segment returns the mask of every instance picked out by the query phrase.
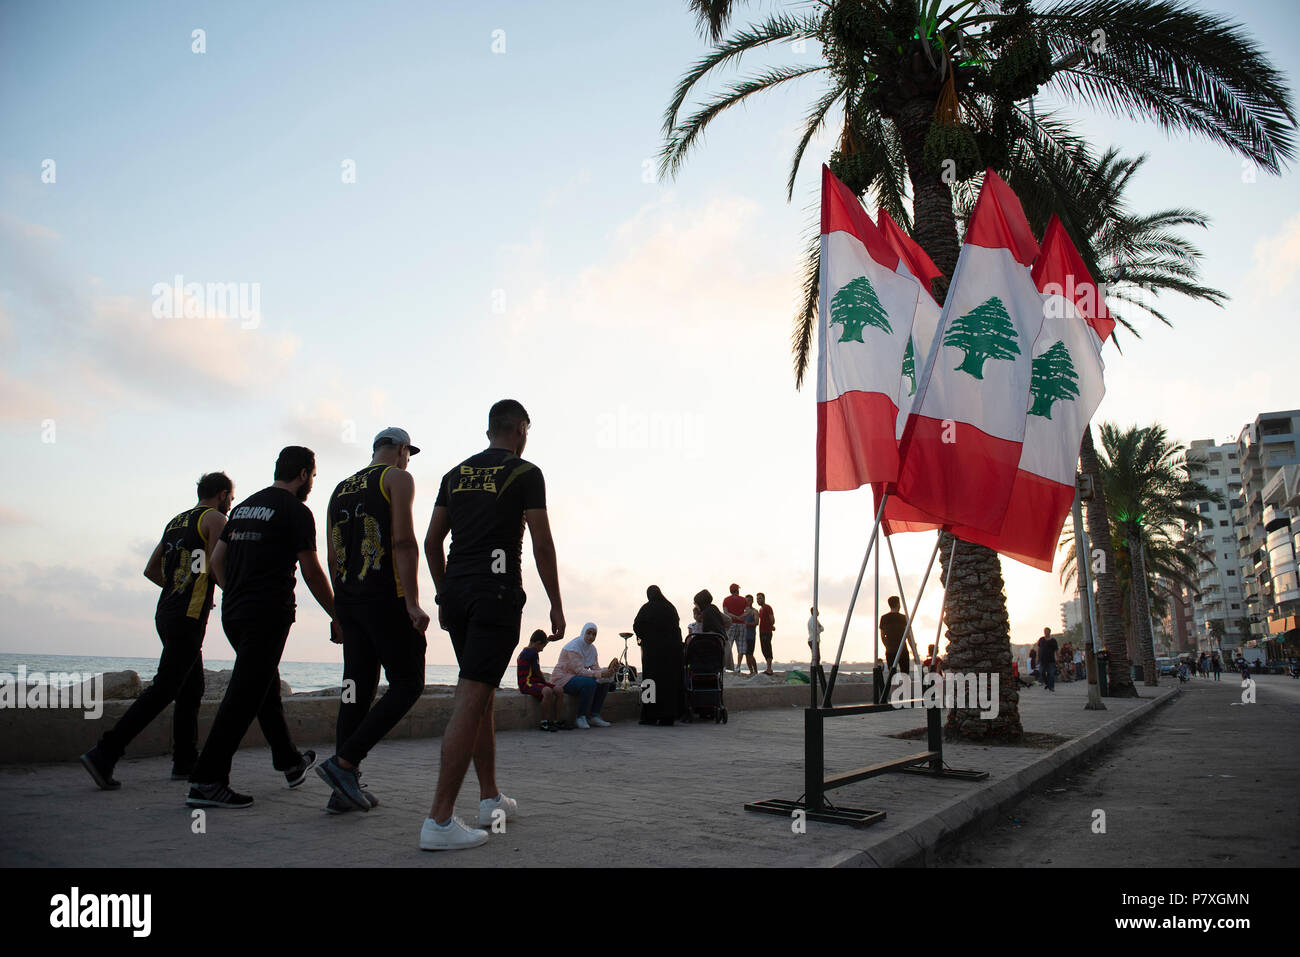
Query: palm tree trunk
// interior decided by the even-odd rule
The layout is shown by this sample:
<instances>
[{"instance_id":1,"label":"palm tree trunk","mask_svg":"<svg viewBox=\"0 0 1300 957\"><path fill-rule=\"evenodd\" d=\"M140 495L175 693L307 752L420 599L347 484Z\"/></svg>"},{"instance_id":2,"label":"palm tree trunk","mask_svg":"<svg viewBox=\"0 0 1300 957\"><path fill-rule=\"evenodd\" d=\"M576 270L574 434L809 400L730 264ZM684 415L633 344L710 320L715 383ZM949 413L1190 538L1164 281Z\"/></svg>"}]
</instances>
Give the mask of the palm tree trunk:
<instances>
[{"instance_id":1,"label":"palm tree trunk","mask_svg":"<svg viewBox=\"0 0 1300 957\"><path fill-rule=\"evenodd\" d=\"M962 541L945 532L941 537L942 582L946 585L945 621L948 643L944 670L949 673L987 673L998 677L998 712L992 719L985 719L977 707L951 709L946 724L947 735L979 740L1016 740L1024 733L1018 710L1019 692L1012 668L1008 615L999 556L989 548ZM956 542L955 566L951 550Z\"/></svg>"},{"instance_id":2,"label":"palm tree trunk","mask_svg":"<svg viewBox=\"0 0 1300 957\"><path fill-rule=\"evenodd\" d=\"M951 709L947 722L948 735L981 740L1014 740L1024 734L1018 710L1019 693L1012 669L1009 622L999 557L992 549L963 541L958 545L955 568L950 568L954 537L944 532L941 542L941 580L946 584L947 670L998 675L999 709L995 718L985 720L977 708ZM921 98L907 102L897 119L913 190L914 238L929 253L937 267L950 279L960 250L951 190L938 173L928 169L923 158L924 144L935 102ZM946 295L948 279L935 280L935 294L941 303Z\"/></svg>"},{"instance_id":3,"label":"palm tree trunk","mask_svg":"<svg viewBox=\"0 0 1300 957\"><path fill-rule=\"evenodd\" d=\"M1144 684L1148 686L1158 686L1158 677L1155 670L1155 660L1149 608L1148 585L1146 576L1142 541L1138 538L1128 535L1130 557L1133 564L1131 610L1143 662Z\"/></svg>"},{"instance_id":4,"label":"palm tree trunk","mask_svg":"<svg viewBox=\"0 0 1300 957\"><path fill-rule=\"evenodd\" d=\"M1107 506L1098 457L1093 443L1090 424L1085 430L1080 451L1080 468L1090 477L1093 489L1092 499L1087 504L1086 515L1091 548L1103 551L1101 566L1096 573L1099 628L1108 657L1108 694L1113 697L1137 697L1137 692L1131 678L1129 654L1123 624L1122 603L1115 572L1116 567ZM1083 556L1083 560L1091 560L1091 556Z\"/></svg>"}]
</instances>

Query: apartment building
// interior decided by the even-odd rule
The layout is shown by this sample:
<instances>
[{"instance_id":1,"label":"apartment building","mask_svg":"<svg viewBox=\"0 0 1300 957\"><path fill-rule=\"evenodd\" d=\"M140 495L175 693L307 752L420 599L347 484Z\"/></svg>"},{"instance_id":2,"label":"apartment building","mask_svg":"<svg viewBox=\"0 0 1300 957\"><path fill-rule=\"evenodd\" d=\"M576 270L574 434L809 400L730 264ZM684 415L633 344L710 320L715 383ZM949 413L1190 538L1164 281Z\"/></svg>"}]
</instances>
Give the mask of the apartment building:
<instances>
[{"instance_id":1,"label":"apartment building","mask_svg":"<svg viewBox=\"0 0 1300 957\"><path fill-rule=\"evenodd\" d=\"M1297 574L1297 552L1300 548L1300 454L1300 409L1262 414L1242 429L1236 445L1241 472L1241 485L1234 519L1237 528L1239 565L1249 626L1245 646L1261 650L1268 657L1282 657L1281 640L1297 628L1297 617L1300 613L1300 579Z\"/></svg>"},{"instance_id":2,"label":"apartment building","mask_svg":"<svg viewBox=\"0 0 1300 957\"><path fill-rule=\"evenodd\" d=\"M1200 518L1199 527L1186 530L1206 554L1197 563L1197 588L1192 593L1188 635L1191 651L1220 650L1229 658L1250 638L1246 592L1240 555L1241 517L1238 507L1243 485L1240 442L1219 444L1209 439L1191 441L1186 456L1189 466L1195 466L1191 476L1220 494L1220 502L1203 500L1195 504Z\"/></svg>"}]
</instances>

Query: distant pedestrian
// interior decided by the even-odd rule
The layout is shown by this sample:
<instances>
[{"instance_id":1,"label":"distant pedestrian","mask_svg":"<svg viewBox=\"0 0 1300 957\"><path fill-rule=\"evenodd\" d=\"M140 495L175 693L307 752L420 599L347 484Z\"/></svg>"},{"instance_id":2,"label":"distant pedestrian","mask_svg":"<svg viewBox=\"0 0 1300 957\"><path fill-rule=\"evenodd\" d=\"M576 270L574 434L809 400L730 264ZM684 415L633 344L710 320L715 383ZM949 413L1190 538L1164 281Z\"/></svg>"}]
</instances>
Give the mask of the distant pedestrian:
<instances>
[{"instance_id":1,"label":"distant pedestrian","mask_svg":"<svg viewBox=\"0 0 1300 957\"><path fill-rule=\"evenodd\" d=\"M892 681L893 673L898 672L910 673L910 662L908 650L903 640L907 630L908 618L900 612L900 599L896 596L891 596L888 600L890 611L881 617L879 624L881 636L886 652L885 660L888 668L887 685Z\"/></svg>"},{"instance_id":2,"label":"distant pedestrian","mask_svg":"<svg viewBox=\"0 0 1300 957\"><path fill-rule=\"evenodd\" d=\"M772 665L773 661L772 638L774 630L774 613L771 605L767 604L763 593L757 593L757 600L759 607L759 621L758 630L761 647L766 663L765 675L773 676Z\"/></svg>"},{"instance_id":3,"label":"distant pedestrian","mask_svg":"<svg viewBox=\"0 0 1300 957\"><path fill-rule=\"evenodd\" d=\"M712 594L706 588L694 595L694 603L700 608L702 632L718 634L725 644L729 625L726 616L713 601Z\"/></svg>"},{"instance_id":4,"label":"distant pedestrian","mask_svg":"<svg viewBox=\"0 0 1300 957\"><path fill-rule=\"evenodd\" d=\"M744 598L740 597L738 584L732 583L729 588L730 594L723 600L722 609L728 617L728 629L726 633L726 666L729 670L740 671L745 641L745 614L747 606ZM733 645L735 649L734 666L732 654Z\"/></svg>"},{"instance_id":5,"label":"distant pedestrian","mask_svg":"<svg viewBox=\"0 0 1300 957\"><path fill-rule=\"evenodd\" d=\"M941 676L943 672L943 665L942 658L936 655L936 647L933 643L927 646L927 656L923 662L923 671Z\"/></svg>"},{"instance_id":6,"label":"distant pedestrian","mask_svg":"<svg viewBox=\"0 0 1300 957\"><path fill-rule=\"evenodd\" d=\"M664 597L658 585L647 588L647 600L635 617L632 629L641 647L642 670L650 700L642 700L640 724L670 726L684 713L683 649L677 609Z\"/></svg>"},{"instance_id":7,"label":"distant pedestrian","mask_svg":"<svg viewBox=\"0 0 1300 957\"><path fill-rule=\"evenodd\" d=\"M745 596L746 606L744 617L744 624L745 628L744 637L744 658L749 667L749 676L752 677L757 674L757 669L754 654L757 642L758 609L754 605L754 598L751 594Z\"/></svg>"},{"instance_id":8,"label":"distant pedestrian","mask_svg":"<svg viewBox=\"0 0 1300 957\"><path fill-rule=\"evenodd\" d=\"M810 610L810 617L807 624L808 632L808 642L810 649L810 663L814 681L820 682L820 687L825 688L827 683L823 669L820 662L820 645L819 636L825 630L820 622L818 612L814 606ZM813 653L814 645L818 646L817 651ZM815 664L811 663L815 660Z\"/></svg>"},{"instance_id":9,"label":"distant pedestrian","mask_svg":"<svg viewBox=\"0 0 1300 957\"><path fill-rule=\"evenodd\" d=\"M1222 664L1219 654L1216 652L1212 657L1211 664L1214 680L1217 681L1221 680Z\"/></svg>"},{"instance_id":10,"label":"distant pedestrian","mask_svg":"<svg viewBox=\"0 0 1300 957\"><path fill-rule=\"evenodd\" d=\"M1045 627L1043 635L1037 642L1038 659L1041 673L1047 690L1054 692L1055 686L1056 659L1059 646L1057 640L1052 636L1050 627Z\"/></svg>"},{"instance_id":11,"label":"distant pedestrian","mask_svg":"<svg viewBox=\"0 0 1300 957\"><path fill-rule=\"evenodd\" d=\"M1030 647L1028 655L1029 669L1031 676L1037 677L1039 674L1037 645Z\"/></svg>"}]
</instances>

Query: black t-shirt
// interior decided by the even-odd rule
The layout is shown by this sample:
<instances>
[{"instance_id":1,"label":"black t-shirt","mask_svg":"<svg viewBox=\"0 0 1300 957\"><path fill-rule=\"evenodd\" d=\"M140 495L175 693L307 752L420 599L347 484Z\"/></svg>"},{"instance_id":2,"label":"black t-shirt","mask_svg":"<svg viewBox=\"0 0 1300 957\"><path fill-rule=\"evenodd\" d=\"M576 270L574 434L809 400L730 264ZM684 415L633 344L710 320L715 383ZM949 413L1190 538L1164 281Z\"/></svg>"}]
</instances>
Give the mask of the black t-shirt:
<instances>
[{"instance_id":1,"label":"black t-shirt","mask_svg":"<svg viewBox=\"0 0 1300 957\"><path fill-rule=\"evenodd\" d=\"M525 510L545 508L545 484L540 468L505 449L490 448L467 459L442 477L435 505L448 508L451 533L446 575L449 579L484 577L499 580L498 575L516 586L521 584L522 543Z\"/></svg>"},{"instance_id":2,"label":"black t-shirt","mask_svg":"<svg viewBox=\"0 0 1300 957\"><path fill-rule=\"evenodd\" d=\"M404 597L392 553L392 511L389 497L382 487L382 478L392 466L380 463L368 466L338 484L327 506L328 544L334 559L330 564L336 605Z\"/></svg>"},{"instance_id":3,"label":"black t-shirt","mask_svg":"<svg viewBox=\"0 0 1300 957\"><path fill-rule=\"evenodd\" d=\"M272 486L257 492L232 509L221 536L227 547L224 564L226 580L222 609L223 618L239 619L256 618L293 621L295 616L294 593L298 552L317 550L314 518L310 509L288 490Z\"/></svg>"},{"instance_id":4,"label":"black t-shirt","mask_svg":"<svg viewBox=\"0 0 1300 957\"><path fill-rule=\"evenodd\" d=\"M882 616L880 624L886 646L891 650L896 649L906 633L907 623L906 616L898 612L891 611Z\"/></svg>"},{"instance_id":5,"label":"black t-shirt","mask_svg":"<svg viewBox=\"0 0 1300 957\"><path fill-rule=\"evenodd\" d=\"M172 518L166 527L161 540L164 546L162 572L165 582L156 609L156 618L166 621L189 618L205 626L213 603L214 583L206 569L206 557L199 563L195 556L204 555L206 544L201 527L202 519L210 509L204 506L196 506ZM204 570L196 570L196 564Z\"/></svg>"},{"instance_id":6,"label":"black t-shirt","mask_svg":"<svg viewBox=\"0 0 1300 957\"><path fill-rule=\"evenodd\" d=\"M1059 646L1058 641L1054 638L1043 638L1038 641L1039 657L1040 663L1055 662Z\"/></svg>"}]
</instances>

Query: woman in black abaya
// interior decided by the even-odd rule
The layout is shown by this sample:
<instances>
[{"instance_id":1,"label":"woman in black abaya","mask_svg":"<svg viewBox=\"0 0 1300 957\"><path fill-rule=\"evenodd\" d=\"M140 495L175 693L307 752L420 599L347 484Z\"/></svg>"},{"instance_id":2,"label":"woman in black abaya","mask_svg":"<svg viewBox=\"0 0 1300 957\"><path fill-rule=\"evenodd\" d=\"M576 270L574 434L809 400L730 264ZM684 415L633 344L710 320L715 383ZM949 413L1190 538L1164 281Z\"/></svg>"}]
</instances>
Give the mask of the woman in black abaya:
<instances>
[{"instance_id":1,"label":"woman in black abaya","mask_svg":"<svg viewBox=\"0 0 1300 957\"><path fill-rule=\"evenodd\" d=\"M671 726L681 712L683 665L682 642L678 611L663 595L658 586L650 586L647 591L648 601L641 607L634 621L633 629L640 643L643 677L654 682L654 701L642 704L640 723Z\"/></svg>"}]
</instances>

